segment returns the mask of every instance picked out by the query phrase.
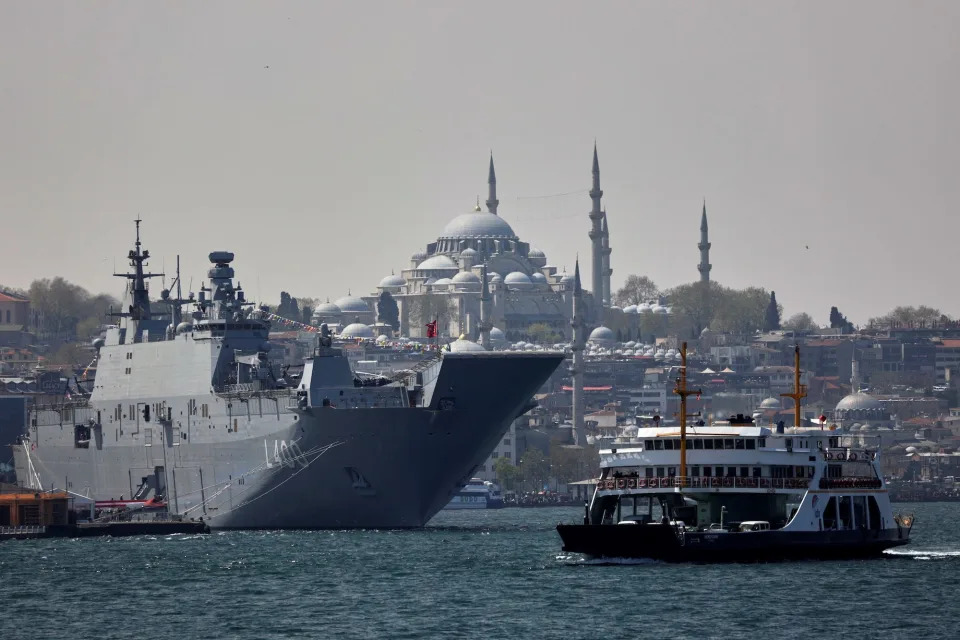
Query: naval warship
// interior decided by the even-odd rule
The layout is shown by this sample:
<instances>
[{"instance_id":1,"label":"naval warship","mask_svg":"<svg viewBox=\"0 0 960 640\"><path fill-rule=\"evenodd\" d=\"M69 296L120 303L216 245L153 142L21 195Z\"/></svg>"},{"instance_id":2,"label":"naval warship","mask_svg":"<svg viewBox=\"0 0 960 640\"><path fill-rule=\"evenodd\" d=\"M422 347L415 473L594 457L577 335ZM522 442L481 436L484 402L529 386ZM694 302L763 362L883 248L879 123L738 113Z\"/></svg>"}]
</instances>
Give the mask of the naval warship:
<instances>
[{"instance_id":1,"label":"naval warship","mask_svg":"<svg viewBox=\"0 0 960 640\"><path fill-rule=\"evenodd\" d=\"M142 249L138 220L135 247L128 253L130 271L116 275L127 279L122 310L99 343L95 384L87 397L31 407L26 431L14 447L17 477L33 489L61 489L102 501L133 500L150 505L163 504L174 516L203 519L213 528L400 528L424 526L466 484L515 418L531 408L533 395L564 359L561 353L445 352L389 379L355 372L324 326L298 380L286 379L268 363L270 321L246 300L241 285L234 286L233 254L224 250L210 253L209 285L185 299L166 290L151 304L147 280L160 274L145 273L149 251Z\"/></svg>"}]
</instances>

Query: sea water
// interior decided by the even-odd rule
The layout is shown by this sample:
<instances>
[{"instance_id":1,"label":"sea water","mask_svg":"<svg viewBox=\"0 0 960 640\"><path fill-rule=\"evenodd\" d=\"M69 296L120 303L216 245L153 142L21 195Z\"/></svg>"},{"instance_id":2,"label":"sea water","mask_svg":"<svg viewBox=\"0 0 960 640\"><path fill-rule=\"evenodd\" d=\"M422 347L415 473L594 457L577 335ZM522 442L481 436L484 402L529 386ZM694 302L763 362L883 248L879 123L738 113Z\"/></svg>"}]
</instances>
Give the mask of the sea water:
<instances>
[{"instance_id":1,"label":"sea water","mask_svg":"<svg viewBox=\"0 0 960 640\"><path fill-rule=\"evenodd\" d=\"M894 504L896 512L916 514L912 544L876 560L717 565L665 564L655 562L591 563L574 554L564 554L554 525L579 521L582 508L510 508L499 510L441 512L425 529L409 531L243 531L199 535L11 541L0 543L0 581L3 603L0 613L0 640L24 638L799 638L960 638L960 503Z\"/></svg>"}]
</instances>

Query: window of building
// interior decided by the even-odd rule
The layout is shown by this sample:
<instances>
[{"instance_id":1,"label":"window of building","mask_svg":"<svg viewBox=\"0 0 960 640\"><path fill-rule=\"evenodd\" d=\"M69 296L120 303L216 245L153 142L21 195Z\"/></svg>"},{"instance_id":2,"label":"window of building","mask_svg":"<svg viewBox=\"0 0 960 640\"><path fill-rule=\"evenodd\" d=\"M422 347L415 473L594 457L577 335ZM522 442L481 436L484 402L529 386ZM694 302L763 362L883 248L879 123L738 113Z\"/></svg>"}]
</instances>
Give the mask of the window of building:
<instances>
[{"instance_id":1,"label":"window of building","mask_svg":"<svg viewBox=\"0 0 960 640\"><path fill-rule=\"evenodd\" d=\"M507 451L509 452L504 452L503 457L509 459L512 457L511 452Z\"/></svg>"}]
</instances>

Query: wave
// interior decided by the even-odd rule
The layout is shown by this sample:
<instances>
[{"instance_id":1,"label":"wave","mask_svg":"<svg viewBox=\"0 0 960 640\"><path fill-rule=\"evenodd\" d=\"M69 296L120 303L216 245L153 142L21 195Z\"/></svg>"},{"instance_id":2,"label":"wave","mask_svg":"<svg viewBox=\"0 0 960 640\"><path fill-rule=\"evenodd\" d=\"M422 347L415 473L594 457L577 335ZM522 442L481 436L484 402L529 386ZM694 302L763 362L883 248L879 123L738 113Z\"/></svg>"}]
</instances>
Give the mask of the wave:
<instances>
[{"instance_id":1,"label":"wave","mask_svg":"<svg viewBox=\"0 0 960 640\"><path fill-rule=\"evenodd\" d=\"M933 550L911 549L907 550L895 549L889 549L883 552L887 556L910 558L922 560L960 558L960 550Z\"/></svg>"},{"instance_id":2,"label":"wave","mask_svg":"<svg viewBox=\"0 0 960 640\"><path fill-rule=\"evenodd\" d=\"M561 554L556 556L556 560L564 564L572 565L595 566L622 565L641 565L660 564L660 561L648 558L594 558L588 559L576 554Z\"/></svg>"}]
</instances>

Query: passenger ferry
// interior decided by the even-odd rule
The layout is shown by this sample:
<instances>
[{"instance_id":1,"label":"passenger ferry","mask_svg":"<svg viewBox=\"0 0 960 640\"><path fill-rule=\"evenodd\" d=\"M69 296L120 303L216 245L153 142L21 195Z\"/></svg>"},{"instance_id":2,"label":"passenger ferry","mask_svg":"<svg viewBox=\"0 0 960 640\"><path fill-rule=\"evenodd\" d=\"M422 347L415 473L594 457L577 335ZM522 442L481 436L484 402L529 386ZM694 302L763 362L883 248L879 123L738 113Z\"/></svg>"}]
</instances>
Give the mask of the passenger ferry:
<instances>
[{"instance_id":1,"label":"passenger ferry","mask_svg":"<svg viewBox=\"0 0 960 640\"><path fill-rule=\"evenodd\" d=\"M738 415L714 424L686 426L686 397L700 392L686 388L686 346L684 342L680 375L674 392L680 396L680 427L643 427L629 443L615 443L600 451L601 473L582 524L557 525L564 551L580 553L592 558L646 558L669 561L754 561L811 558L847 558L877 556L889 548L907 544L913 523L913 515L894 515L881 471L879 441L864 446L862 437L850 438L832 430L799 427L800 399L806 396L805 386L800 384L799 349L795 352L795 390L785 396L795 399L795 427L758 427L749 416Z\"/></svg>"},{"instance_id":2,"label":"passenger ferry","mask_svg":"<svg viewBox=\"0 0 960 640\"><path fill-rule=\"evenodd\" d=\"M492 482L482 480L478 478L472 478L452 499L444 508L445 510L502 508L504 504L501 492L498 486Z\"/></svg>"}]
</instances>

